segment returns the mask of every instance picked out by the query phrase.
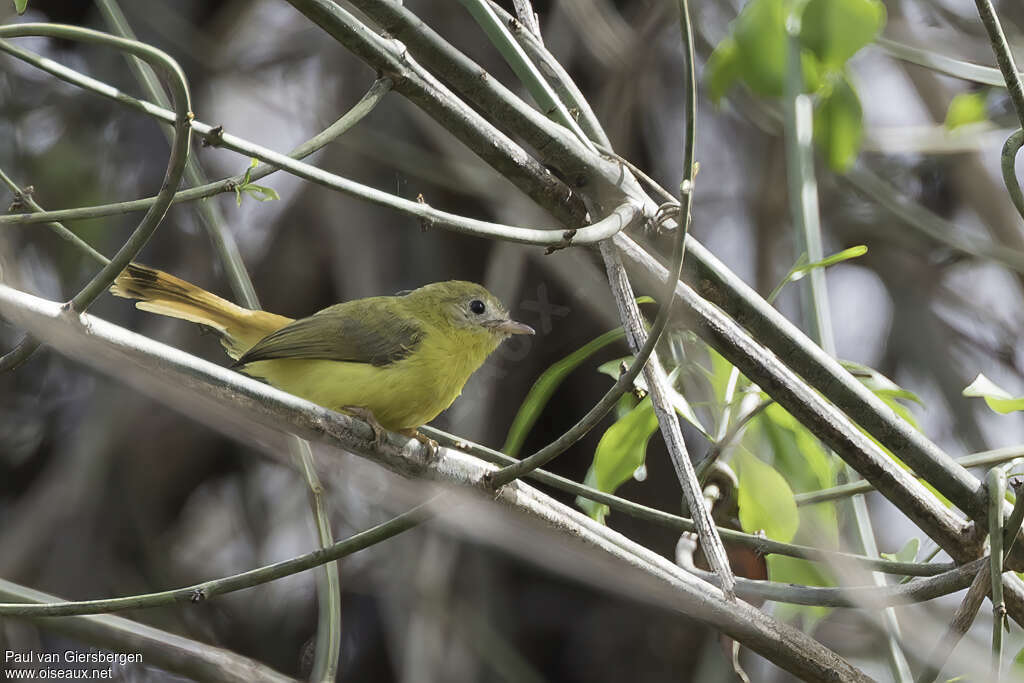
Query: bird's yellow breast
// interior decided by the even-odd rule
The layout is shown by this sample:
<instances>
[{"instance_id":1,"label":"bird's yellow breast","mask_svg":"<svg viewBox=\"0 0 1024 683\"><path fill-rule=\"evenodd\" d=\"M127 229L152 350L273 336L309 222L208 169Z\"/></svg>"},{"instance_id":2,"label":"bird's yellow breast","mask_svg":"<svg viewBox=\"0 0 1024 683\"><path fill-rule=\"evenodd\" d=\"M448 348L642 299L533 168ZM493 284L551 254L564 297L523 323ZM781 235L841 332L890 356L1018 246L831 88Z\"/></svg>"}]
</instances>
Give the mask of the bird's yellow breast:
<instances>
[{"instance_id":1,"label":"bird's yellow breast","mask_svg":"<svg viewBox=\"0 0 1024 683\"><path fill-rule=\"evenodd\" d=\"M245 374L264 379L274 386L335 411L347 406L359 406L370 410L381 426L393 431L414 429L430 421L452 404L473 372L478 369L498 342L488 335L462 334L456 339L436 328L430 326L415 351L399 361L381 366L359 363L311 359L278 359L257 361L244 366Z\"/></svg>"}]
</instances>

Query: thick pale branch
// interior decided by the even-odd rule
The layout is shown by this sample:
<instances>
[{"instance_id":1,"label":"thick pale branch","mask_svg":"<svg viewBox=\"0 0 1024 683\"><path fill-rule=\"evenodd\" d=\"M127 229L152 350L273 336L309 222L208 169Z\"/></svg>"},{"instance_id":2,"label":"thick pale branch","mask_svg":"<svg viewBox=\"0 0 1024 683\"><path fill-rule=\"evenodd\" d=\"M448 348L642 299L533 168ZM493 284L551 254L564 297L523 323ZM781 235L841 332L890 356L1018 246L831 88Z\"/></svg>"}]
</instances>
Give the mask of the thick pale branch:
<instances>
[{"instance_id":1,"label":"thick pale branch","mask_svg":"<svg viewBox=\"0 0 1024 683\"><path fill-rule=\"evenodd\" d=\"M142 654L144 663L197 680L213 683L287 683L294 680L258 662L231 652L123 618L109 615L73 616L45 621L33 620L44 628L111 651ZM0 579L0 600L29 603L50 603L60 601L55 596Z\"/></svg>"},{"instance_id":2,"label":"thick pale branch","mask_svg":"<svg viewBox=\"0 0 1024 683\"><path fill-rule=\"evenodd\" d=\"M732 596L735 581L726 552L702 495L700 486L684 440L678 418L668 395L668 379L656 353L652 351L643 371L663 438L701 542L701 548L710 565L719 577L719 585L728 596ZM608 276L630 348L636 354L647 340L642 318L624 267L614 245L605 242L600 245Z\"/></svg>"},{"instance_id":3,"label":"thick pale branch","mask_svg":"<svg viewBox=\"0 0 1024 683\"><path fill-rule=\"evenodd\" d=\"M264 437L288 431L318 442L350 450L402 475L427 477L474 489L484 489L483 478L494 467L453 449L441 448L434 458L423 444L391 434L381 446L375 443L373 431L366 423L325 409L248 378L90 316L71 314L56 304L0 285L0 314L25 328L54 348L173 404L190 406L189 414L205 417L220 426L226 414L260 427ZM636 570L656 593L660 585L666 603L728 634L798 676L813 679L868 681L863 674L809 637L774 620L743 602L728 603L719 589L687 573L664 558L520 482L513 482L496 493L498 501L592 547L601 549Z\"/></svg>"},{"instance_id":4,"label":"thick pale branch","mask_svg":"<svg viewBox=\"0 0 1024 683\"><path fill-rule=\"evenodd\" d=\"M192 131L202 136L210 143L259 160L317 184L413 216L428 225L479 236L556 248L596 243L617 233L641 213L639 202L624 198L619 205L611 207L608 214L592 224L573 229L551 228L529 228L504 225L470 218L436 209L426 204L396 196L323 170L226 132L221 128L192 119L189 124ZM6 50L20 58L31 55L31 63L70 83L130 106L166 122L174 122L173 112L127 95L106 84L78 73L54 62L23 51ZM0 216L0 223L27 223L53 220L57 217L67 221L69 216L48 212L40 214L17 214Z\"/></svg>"},{"instance_id":5,"label":"thick pale branch","mask_svg":"<svg viewBox=\"0 0 1024 683\"><path fill-rule=\"evenodd\" d=\"M696 332L795 417L854 468L955 558L965 561L977 558L980 548L968 545L967 526L909 473L904 470L850 422L848 418L807 386L777 357L720 310L706 301L687 285L678 283L677 298ZM659 282L664 276L664 268L626 236L621 235L614 240L627 262L650 271Z\"/></svg>"}]
</instances>

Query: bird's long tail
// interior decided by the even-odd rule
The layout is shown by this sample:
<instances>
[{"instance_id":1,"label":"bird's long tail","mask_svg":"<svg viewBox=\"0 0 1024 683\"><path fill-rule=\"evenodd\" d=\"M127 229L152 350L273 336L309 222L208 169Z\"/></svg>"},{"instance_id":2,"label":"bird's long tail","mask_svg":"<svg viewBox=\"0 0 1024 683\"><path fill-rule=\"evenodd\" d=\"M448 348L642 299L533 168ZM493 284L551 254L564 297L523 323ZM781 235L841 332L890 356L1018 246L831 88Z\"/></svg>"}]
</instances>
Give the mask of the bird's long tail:
<instances>
[{"instance_id":1,"label":"bird's long tail","mask_svg":"<svg viewBox=\"0 0 1024 683\"><path fill-rule=\"evenodd\" d=\"M121 297L138 300L135 307L143 310L189 321L207 326L220 333L223 345L229 355L235 360L264 337L291 322L290 318L239 306L197 286L162 271L132 263L120 274L110 288L111 293Z\"/></svg>"}]
</instances>

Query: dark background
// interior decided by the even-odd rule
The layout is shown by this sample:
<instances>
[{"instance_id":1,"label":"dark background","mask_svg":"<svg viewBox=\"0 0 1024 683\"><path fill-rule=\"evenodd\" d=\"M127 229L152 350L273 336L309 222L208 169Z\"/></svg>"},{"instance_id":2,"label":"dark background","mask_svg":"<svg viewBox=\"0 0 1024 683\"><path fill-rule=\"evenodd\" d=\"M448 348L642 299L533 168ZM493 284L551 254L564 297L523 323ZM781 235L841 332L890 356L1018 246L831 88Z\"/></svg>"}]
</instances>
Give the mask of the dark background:
<instances>
[{"instance_id":1,"label":"dark background","mask_svg":"<svg viewBox=\"0 0 1024 683\"><path fill-rule=\"evenodd\" d=\"M313 544L302 482L291 469L45 349L18 371L0 377L0 576L72 599L149 592L228 574L307 551ZM681 616L539 567L523 558L558 551L544 535L524 537L537 545L516 553L463 540L449 529L419 529L342 562L343 614L342 679L357 681L500 680L599 681L728 680L715 635ZM481 281L539 335L503 346L435 425L497 448L532 381L550 364L618 323L596 254L508 245L421 227L412 219L277 173L262 182L280 192L279 202L216 196L267 310L298 317L345 299L398 291L445 278ZM1020 389L1020 279L996 265L965 257L915 232L824 169L819 169L826 254L863 242L869 255L829 271L839 356L872 365L921 395L929 408L919 414L926 433L956 454L1019 442L1024 432L1018 418L994 418L958 396L979 370L1013 390ZM276 150L286 151L325 127L360 98L375 74L284 2L134 1L123 6L139 38L174 55L189 77L196 117ZM152 120L2 56L0 76L0 166L47 208L67 208L152 195L166 165L167 142ZM675 2L535 2L547 45L583 89L617 150L671 189L682 176L682 59ZM940 121L951 96L969 86L904 65L869 47L853 62L869 134L862 160L912 198L971 232L1019 236L1019 222L998 179L998 148L1007 131L980 131L953 152L937 152L926 143L943 135ZM694 234L765 294L794 263L781 136L756 124L742 97L716 109L701 94ZM517 225L554 225L553 221L414 106L392 92L364 122L311 159L326 170L447 210ZM185 609L156 609L128 616L257 658L289 675L301 675L303 649L316 630L313 576L303 575ZM53 299L69 298L90 276L95 266L39 224L0 230L0 269L6 282ZM140 258L228 297L230 288L192 205L174 206ZM964 58L992 64L983 32L967 3L889 3L889 34L936 40ZM397 484L368 465L349 462L364 473L357 487L342 469L327 473L335 537L344 537L403 509L389 493ZM627 351L619 345L571 374L526 442L527 453L549 442L578 419L610 384L594 367ZM419 2L408 7L505 83L515 85L510 72L459 3ZM209 359L224 360L215 338L187 325L136 312L128 303L105 296L92 309L96 314ZM120 54L78 44L36 39L19 43L134 94L140 91ZM626 483L619 493L661 509L678 511L678 487L658 436L650 444L647 481ZM822 637L859 663L878 667L879 644L849 616L833 614ZM25 19L106 28L90 2L31 0ZM141 217L135 214L74 223L71 227L102 252L112 255ZM732 2L693 3L701 64L737 12ZM0 649L38 646L55 652L74 645L30 624L0 619ZM670 532L613 513L610 525L671 558L677 538ZM553 471L582 481L602 427L552 464ZM248 159L195 146L211 178L241 173ZM883 549L900 547L909 525L873 498L890 525L879 524ZM1019 35L1024 9L1005 1L998 7L1011 35ZM164 680L168 675L149 667L128 667L124 680ZM756 681L780 677L779 671L751 657ZM21 333L2 323L0 348L11 348ZM789 291L780 306L795 318L797 298Z\"/></svg>"}]
</instances>

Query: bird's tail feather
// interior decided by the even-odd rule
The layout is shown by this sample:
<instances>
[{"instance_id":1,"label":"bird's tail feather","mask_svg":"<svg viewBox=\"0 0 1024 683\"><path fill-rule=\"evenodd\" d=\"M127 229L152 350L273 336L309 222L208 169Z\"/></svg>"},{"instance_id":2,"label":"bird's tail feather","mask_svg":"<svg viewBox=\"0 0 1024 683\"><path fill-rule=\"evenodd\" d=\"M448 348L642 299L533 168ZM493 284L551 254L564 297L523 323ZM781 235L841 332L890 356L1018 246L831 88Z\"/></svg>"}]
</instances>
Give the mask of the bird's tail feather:
<instances>
[{"instance_id":1,"label":"bird's tail feather","mask_svg":"<svg viewBox=\"0 0 1024 683\"><path fill-rule=\"evenodd\" d=\"M138 300L135 307L143 310L208 326L220 334L224 348L231 357L236 359L265 336L289 323L292 319L262 311L256 311L239 306L199 287L162 271L132 263L120 274L110 288L111 293L121 297Z\"/></svg>"}]
</instances>

